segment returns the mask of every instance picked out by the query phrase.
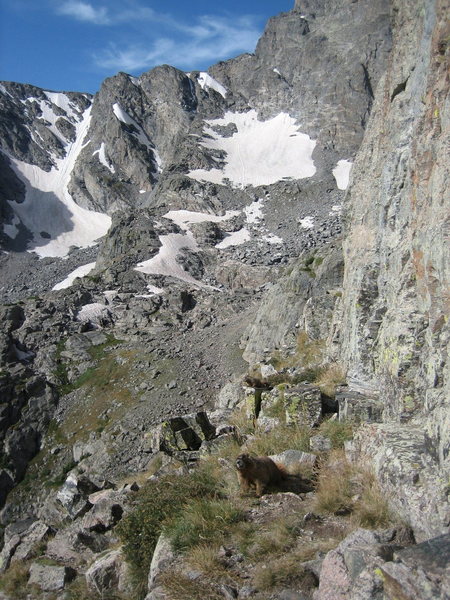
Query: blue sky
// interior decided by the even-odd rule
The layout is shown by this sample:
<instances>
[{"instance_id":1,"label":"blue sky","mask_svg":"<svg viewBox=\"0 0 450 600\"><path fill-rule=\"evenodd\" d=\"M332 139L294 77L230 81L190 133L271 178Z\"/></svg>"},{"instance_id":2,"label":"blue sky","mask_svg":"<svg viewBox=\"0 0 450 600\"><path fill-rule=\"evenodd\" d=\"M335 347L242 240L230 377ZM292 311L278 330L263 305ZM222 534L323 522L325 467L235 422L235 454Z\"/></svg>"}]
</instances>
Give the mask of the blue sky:
<instances>
[{"instance_id":1,"label":"blue sky","mask_svg":"<svg viewBox=\"0 0 450 600\"><path fill-rule=\"evenodd\" d=\"M210 0L168 0L161 2L154 0L0 0L0 79L32 84L51 90L96 92L104 78L121 71L137 75L159 64L167 63L184 70L204 70L215 62L235 56L243 52L252 52L268 18L293 7L295 0L227 0L217 3Z\"/></svg>"}]
</instances>

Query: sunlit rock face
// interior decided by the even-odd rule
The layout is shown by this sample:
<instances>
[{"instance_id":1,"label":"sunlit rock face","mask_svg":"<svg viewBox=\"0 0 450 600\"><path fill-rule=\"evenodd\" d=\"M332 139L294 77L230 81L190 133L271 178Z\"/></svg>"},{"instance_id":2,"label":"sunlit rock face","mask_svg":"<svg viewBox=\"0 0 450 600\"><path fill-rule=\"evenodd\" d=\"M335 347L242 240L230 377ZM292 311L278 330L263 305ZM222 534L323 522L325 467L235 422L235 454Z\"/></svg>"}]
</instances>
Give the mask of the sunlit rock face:
<instances>
[{"instance_id":1,"label":"sunlit rock face","mask_svg":"<svg viewBox=\"0 0 450 600\"><path fill-rule=\"evenodd\" d=\"M405 514L414 515L415 524L424 536L441 533L449 516L434 508L424 515L420 497L434 498L439 505L445 496L445 485L435 485L448 479L450 444L448 350L449 337L448 296L450 273L448 234L448 197L449 163L444 157L448 152L448 87L445 74L448 67L448 48L442 41L448 33L448 10L442 2L412 2L394 2L394 45L386 73L380 81L365 138L356 160L347 197L350 230L344 242L345 266L343 305L343 351L353 385L361 389L377 390L384 405L384 420L411 428L411 433L399 431L399 454L405 452L411 465L425 452L430 460L428 474L415 490L407 486L395 485L399 470L380 453L377 464L399 505L403 504ZM432 469L441 474L435 478L428 476ZM392 436L392 447L397 445L392 431L384 437ZM385 441L387 453L391 446Z\"/></svg>"}]
</instances>

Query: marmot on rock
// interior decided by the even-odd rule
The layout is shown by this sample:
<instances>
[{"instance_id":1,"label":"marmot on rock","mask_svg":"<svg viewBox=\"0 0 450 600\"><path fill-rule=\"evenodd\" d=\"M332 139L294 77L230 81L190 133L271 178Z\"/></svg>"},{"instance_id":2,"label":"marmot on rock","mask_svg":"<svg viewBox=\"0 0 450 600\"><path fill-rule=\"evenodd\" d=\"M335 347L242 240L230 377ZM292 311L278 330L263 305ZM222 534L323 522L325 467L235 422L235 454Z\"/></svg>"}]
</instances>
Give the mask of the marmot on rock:
<instances>
[{"instance_id":1,"label":"marmot on rock","mask_svg":"<svg viewBox=\"0 0 450 600\"><path fill-rule=\"evenodd\" d=\"M280 483L289 477L285 470L268 457L252 457L248 454L240 454L236 460L236 466L238 473L238 478L243 492L249 492L251 487L255 487L257 497L261 496L267 486L276 485Z\"/></svg>"}]
</instances>

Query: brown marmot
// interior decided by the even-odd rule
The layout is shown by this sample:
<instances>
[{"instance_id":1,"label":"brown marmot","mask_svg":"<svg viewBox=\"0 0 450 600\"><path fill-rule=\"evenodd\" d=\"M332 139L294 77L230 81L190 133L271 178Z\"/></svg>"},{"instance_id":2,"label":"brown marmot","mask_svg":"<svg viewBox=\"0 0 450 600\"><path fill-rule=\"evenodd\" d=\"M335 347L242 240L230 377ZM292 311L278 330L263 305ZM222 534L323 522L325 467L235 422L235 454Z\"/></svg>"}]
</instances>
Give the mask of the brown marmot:
<instances>
[{"instance_id":1,"label":"brown marmot","mask_svg":"<svg viewBox=\"0 0 450 600\"><path fill-rule=\"evenodd\" d=\"M251 487L255 487L257 497L261 496L267 486L275 485L279 484L289 476L284 469L276 464L273 460L266 456L262 457L252 457L248 454L240 454L236 460L236 467L242 492L249 492Z\"/></svg>"}]
</instances>

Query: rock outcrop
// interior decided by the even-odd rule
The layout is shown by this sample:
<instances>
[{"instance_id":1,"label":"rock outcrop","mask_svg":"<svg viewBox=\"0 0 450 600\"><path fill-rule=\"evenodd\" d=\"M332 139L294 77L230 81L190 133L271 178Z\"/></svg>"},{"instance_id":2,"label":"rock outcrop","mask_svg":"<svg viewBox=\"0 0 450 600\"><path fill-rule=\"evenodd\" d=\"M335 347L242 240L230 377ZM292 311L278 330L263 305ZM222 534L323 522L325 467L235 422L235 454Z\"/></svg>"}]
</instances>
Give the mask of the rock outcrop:
<instances>
[{"instance_id":1,"label":"rock outcrop","mask_svg":"<svg viewBox=\"0 0 450 600\"><path fill-rule=\"evenodd\" d=\"M105 81L97 95L58 93L7 81L0 88L0 243L7 252L0 255L3 330L0 334L0 503L5 531L0 570L25 560L31 583L45 592L63 590L77 572L93 594L127 589L129 582L115 528L132 508L136 486L122 482L187 471L231 439L242 448L252 437L227 421L237 406L266 435L281 424L315 429L302 449L312 448L314 454L288 449L273 456L289 468L292 461L314 473L333 446L332 421L352 422L355 437L346 443L347 457L373 470L394 514L410 526L416 539L398 540L396 530L354 532L333 550L302 562L303 591L277 588L280 598L379 600L403 594L408 600L448 595L448 574L439 553L448 553L450 452L449 311L448 181L450 32L447 0L296 0L294 9L271 19L254 53L216 64L208 73L184 73L165 64L135 78L121 72ZM313 497L306 489L301 497L291 491L263 500L246 515L257 527L287 508L297 511ZM164 597L164 563L174 563L194 582L199 576L175 557L163 535L150 576L149 598ZM294 524L304 544L324 535L324 527L341 529L341 521L307 512ZM238 572L245 558L236 547L219 549L221 564ZM257 589L214 584L224 597L250 597ZM55 566L33 561L42 546ZM316 430L334 412L328 435ZM219 458L217 467L227 473L233 465ZM59 217L53 222L44 215L57 206ZM204 407L216 409L208 419Z\"/></svg>"},{"instance_id":2,"label":"rock outcrop","mask_svg":"<svg viewBox=\"0 0 450 600\"><path fill-rule=\"evenodd\" d=\"M348 229L344 244L345 269L342 302L341 352L348 368L349 382L355 390L378 393L384 408L384 419L393 435L411 441L417 439L417 458L433 464L418 467L425 473L434 470L441 475L435 481L438 488L411 495L393 472L390 477L392 495L404 503L405 516L417 513L414 525L426 536L437 535L449 529L449 513L445 509L439 518L435 510L423 511L418 496L427 497L427 503L446 493L446 481L450 472L449 451L450 446L448 350L450 330L448 320L449 254L448 231L448 185L449 101L448 70L449 53L448 4L444 2L402 2L393 2L394 39L388 67L379 84L366 134L354 167L352 182L346 197ZM378 469L380 475L388 480L386 464L381 458ZM390 436L381 425L376 434L387 440ZM396 454L394 441L384 447ZM441 476L442 486L436 483Z\"/></svg>"}]
</instances>

